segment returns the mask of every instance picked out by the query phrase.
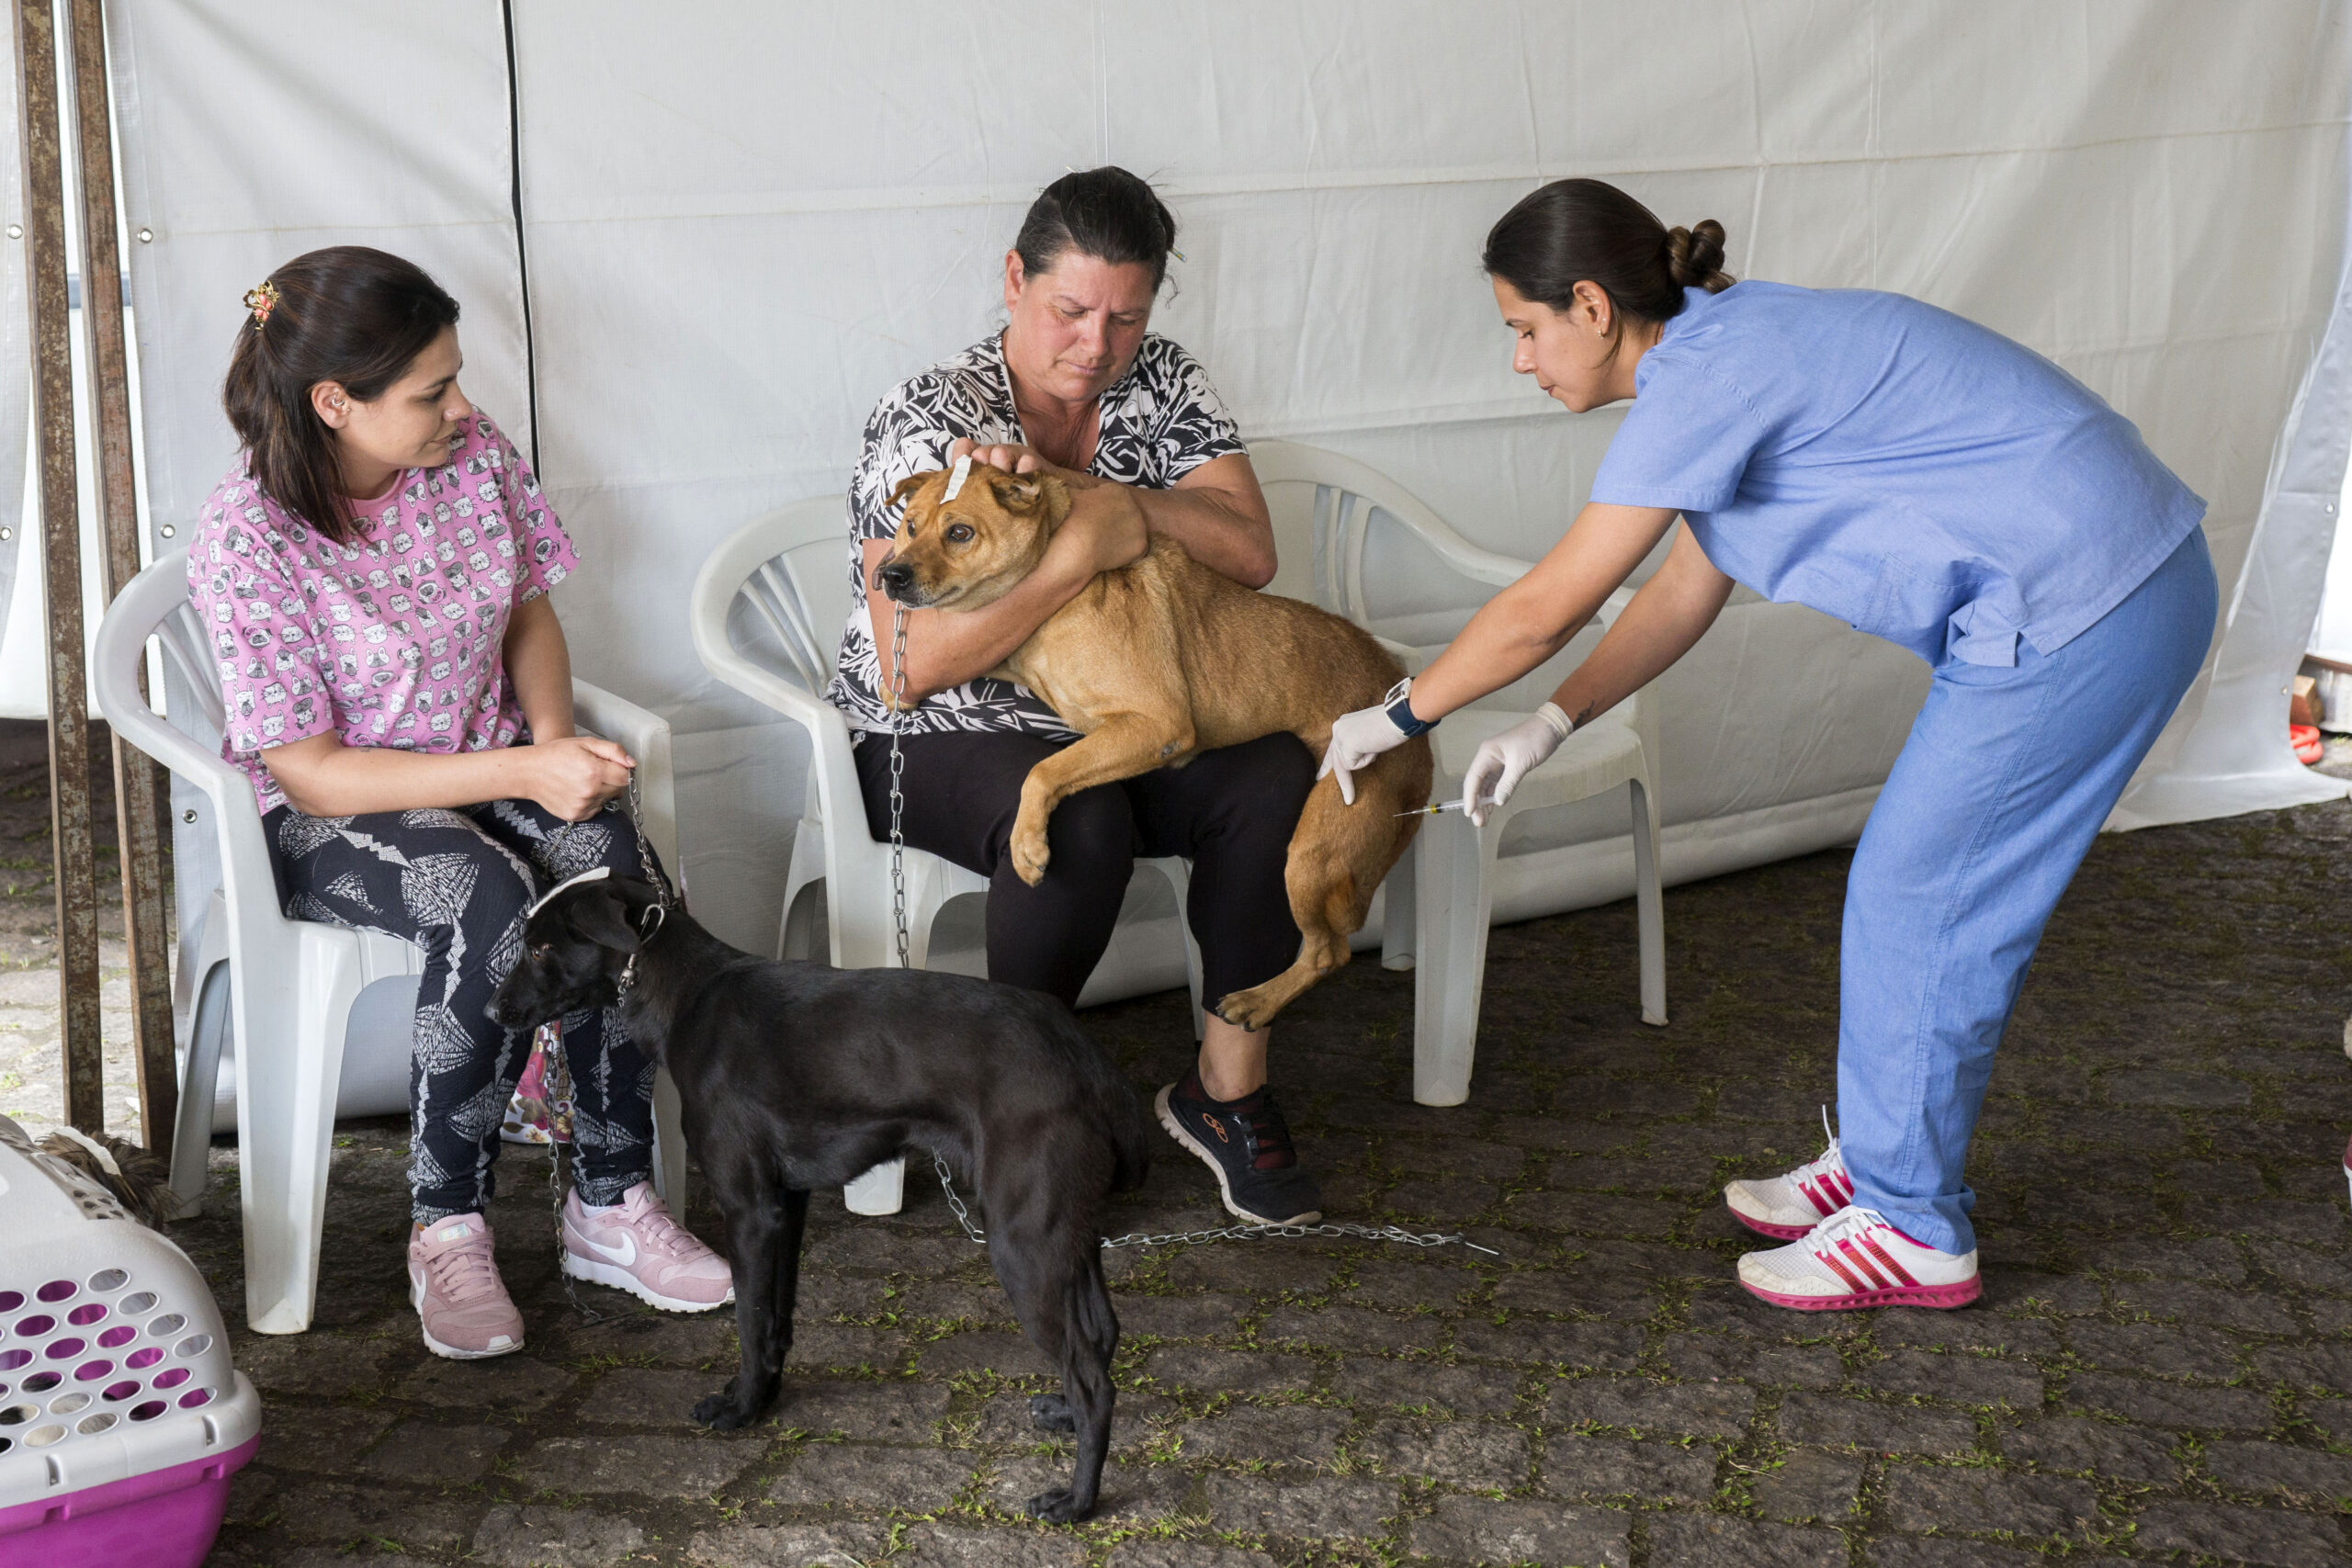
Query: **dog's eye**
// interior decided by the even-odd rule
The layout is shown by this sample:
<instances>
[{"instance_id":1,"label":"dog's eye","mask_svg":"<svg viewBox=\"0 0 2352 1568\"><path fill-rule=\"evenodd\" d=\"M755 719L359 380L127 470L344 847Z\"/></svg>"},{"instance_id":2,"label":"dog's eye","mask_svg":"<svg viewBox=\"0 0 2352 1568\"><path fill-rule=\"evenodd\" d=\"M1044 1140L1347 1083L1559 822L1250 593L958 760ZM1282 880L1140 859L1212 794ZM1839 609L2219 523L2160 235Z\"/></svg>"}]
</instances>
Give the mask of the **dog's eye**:
<instances>
[{"instance_id":1,"label":"dog's eye","mask_svg":"<svg viewBox=\"0 0 2352 1568\"><path fill-rule=\"evenodd\" d=\"M552 951L552 943L542 943L532 946L529 950L530 955L535 962L545 960Z\"/></svg>"},{"instance_id":2,"label":"dog's eye","mask_svg":"<svg viewBox=\"0 0 2352 1568\"><path fill-rule=\"evenodd\" d=\"M961 543L969 541L974 536L974 530L967 525L957 523L950 526L946 531L946 538L953 543Z\"/></svg>"}]
</instances>

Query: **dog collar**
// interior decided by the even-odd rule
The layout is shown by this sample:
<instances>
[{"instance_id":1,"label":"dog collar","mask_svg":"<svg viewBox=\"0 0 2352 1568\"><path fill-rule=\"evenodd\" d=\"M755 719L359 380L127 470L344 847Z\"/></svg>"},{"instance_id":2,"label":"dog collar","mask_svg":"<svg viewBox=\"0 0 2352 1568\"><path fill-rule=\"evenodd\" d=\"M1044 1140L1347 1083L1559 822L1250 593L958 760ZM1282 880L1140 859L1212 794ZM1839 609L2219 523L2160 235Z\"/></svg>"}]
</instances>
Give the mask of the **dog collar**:
<instances>
[{"instance_id":1,"label":"dog collar","mask_svg":"<svg viewBox=\"0 0 2352 1568\"><path fill-rule=\"evenodd\" d=\"M537 913L559 895L572 886L586 883L608 878L611 874L611 867L599 865L568 878L545 893L526 909L525 916L526 919Z\"/></svg>"},{"instance_id":2,"label":"dog collar","mask_svg":"<svg viewBox=\"0 0 2352 1568\"><path fill-rule=\"evenodd\" d=\"M616 990L624 997L633 987L637 964L644 948L666 923L666 906L653 903L641 911L639 924L640 945L638 950L631 953L616 983Z\"/></svg>"}]
</instances>

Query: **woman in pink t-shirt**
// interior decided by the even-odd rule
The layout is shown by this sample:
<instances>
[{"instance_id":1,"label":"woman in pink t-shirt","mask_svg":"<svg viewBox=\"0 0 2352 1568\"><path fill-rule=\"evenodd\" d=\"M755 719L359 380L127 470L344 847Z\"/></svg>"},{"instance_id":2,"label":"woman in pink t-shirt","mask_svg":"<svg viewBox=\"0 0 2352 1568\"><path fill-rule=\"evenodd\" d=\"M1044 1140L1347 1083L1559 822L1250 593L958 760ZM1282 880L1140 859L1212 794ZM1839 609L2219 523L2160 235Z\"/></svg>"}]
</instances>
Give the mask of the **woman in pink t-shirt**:
<instances>
[{"instance_id":1,"label":"woman in pink t-shirt","mask_svg":"<svg viewBox=\"0 0 2352 1568\"><path fill-rule=\"evenodd\" d=\"M223 397L245 451L206 504L187 558L191 599L210 628L227 713L222 754L252 777L288 916L392 932L425 949L413 1033L411 1280L429 1348L462 1359L520 1349L525 1327L498 1275L485 1217L502 1121L530 1044L490 1018L487 1004L519 954L525 910L545 886L596 865L643 877L635 834L615 805L635 763L618 745L574 733L568 645L547 593L577 565L571 546L521 454L458 389L458 303L413 264L370 248L335 246L294 258L247 296ZM608 1010L565 1020L563 1047L576 1094L572 1127L578 1181L562 1214L565 1273L618 1286L665 1310L707 1311L730 1298L729 1266L672 1220L650 1186L652 1068Z\"/></svg>"}]
</instances>

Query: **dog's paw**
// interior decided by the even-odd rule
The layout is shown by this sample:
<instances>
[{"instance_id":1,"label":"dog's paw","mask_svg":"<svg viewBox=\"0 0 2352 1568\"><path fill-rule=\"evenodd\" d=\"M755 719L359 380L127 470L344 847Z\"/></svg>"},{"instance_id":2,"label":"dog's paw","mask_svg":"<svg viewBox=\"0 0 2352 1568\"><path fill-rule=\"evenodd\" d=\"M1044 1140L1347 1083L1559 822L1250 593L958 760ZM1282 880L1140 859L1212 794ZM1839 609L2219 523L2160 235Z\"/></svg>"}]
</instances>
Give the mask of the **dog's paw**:
<instances>
[{"instance_id":1,"label":"dog's paw","mask_svg":"<svg viewBox=\"0 0 2352 1568\"><path fill-rule=\"evenodd\" d=\"M1044 1393L1033 1396L1030 1402L1030 1411L1034 1425L1040 1429L1062 1433L1075 1433L1077 1427L1076 1418L1064 1395L1059 1393Z\"/></svg>"},{"instance_id":2,"label":"dog's paw","mask_svg":"<svg viewBox=\"0 0 2352 1568\"><path fill-rule=\"evenodd\" d=\"M699 1400L692 1408L691 1418L698 1425L713 1430L734 1430L750 1424L757 1412L740 1407L730 1392L722 1391Z\"/></svg>"},{"instance_id":3,"label":"dog's paw","mask_svg":"<svg viewBox=\"0 0 2352 1568\"><path fill-rule=\"evenodd\" d=\"M1042 1493L1031 1498L1025 1506L1025 1512L1044 1522L1057 1524L1072 1522L1083 1518L1092 1512L1091 1505L1080 1506L1071 1489L1065 1487Z\"/></svg>"},{"instance_id":4,"label":"dog's paw","mask_svg":"<svg viewBox=\"0 0 2352 1568\"><path fill-rule=\"evenodd\" d=\"M1222 1020L1244 1030L1253 1032L1269 1027L1282 1009L1268 999L1266 987L1261 986L1227 994L1217 1002L1212 1010Z\"/></svg>"},{"instance_id":5,"label":"dog's paw","mask_svg":"<svg viewBox=\"0 0 2352 1568\"><path fill-rule=\"evenodd\" d=\"M1034 887L1041 884L1050 859L1050 850L1046 834L1041 829L1033 831L1017 824L1009 846L1015 872L1026 885Z\"/></svg>"}]
</instances>

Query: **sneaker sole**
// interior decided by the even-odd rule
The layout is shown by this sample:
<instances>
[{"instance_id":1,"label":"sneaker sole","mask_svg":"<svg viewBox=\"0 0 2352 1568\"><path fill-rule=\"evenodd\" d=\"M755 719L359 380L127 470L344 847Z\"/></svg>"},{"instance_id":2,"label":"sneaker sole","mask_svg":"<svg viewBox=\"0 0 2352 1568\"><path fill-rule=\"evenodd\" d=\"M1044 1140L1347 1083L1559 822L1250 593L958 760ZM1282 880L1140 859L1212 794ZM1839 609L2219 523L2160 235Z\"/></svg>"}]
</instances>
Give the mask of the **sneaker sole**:
<instances>
[{"instance_id":1,"label":"sneaker sole","mask_svg":"<svg viewBox=\"0 0 2352 1568\"><path fill-rule=\"evenodd\" d=\"M1814 1225L1781 1225L1758 1220L1734 1208L1729 1208L1733 1217L1750 1230L1769 1237L1783 1241L1800 1240L1810 1233Z\"/></svg>"},{"instance_id":2,"label":"sneaker sole","mask_svg":"<svg viewBox=\"0 0 2352 1568\"><path fill-rule=\"evenodd\" d=\"M412 1308L420 1312L420 1328L424 1343L432 1353L444 1358L462 1360L497 1358L515 1353L524 1348L525 1341L520 1337L503 1348L485 1349L468 1349L446 1345L423 1327L421 1306L424 1292L422 1280L412 1273Z\"/></svg>"},{"instance_id":3,"label":"sneaker sole","mask_svg":"<svg viewBox=\"0 0 2352 1568\"><path fill-rule=\"evenodd\" d=\"M1225 1168L1204 1145L1190 1134L1172 1112L1170 1106L1172 1086L1165 1086L1158 1093L1154 1100L1158 1120L1170 1136L1207 1166L1218 1183L1222 1205L1230 1213L1253 1224L1285 1225L1314 1224L1321 1219L1320 1209L1306 1211L1285 1220L1255 1215L1238 1206L1232 1198Z\"/></svg>"},{"instance_id":4,"label":"sneaker sole","mask_svg":"<svg viewBox=\"0 0 2352 1568\"><path fill-rule=\"evenodd\" d=\"M1740 1282L1747 1291L1771 1304L1800 1311L1847 1311L1891 1305L1903 1305L1951 1310L1977 1301L1982 1293L1980 1277L1944 1286L1908 1286L1826 1297L1789 1295L1762 1289L1742 1279Z\"/></svg>"},{"instance_id":5,"label":"sneaker sole","mask_svg":"<svg viewBox=\"0 0 2352 1568\"><path fill-rule=\"evenodd\" d=\"M728 1295L718 1302L704 1303L663 1296L646 1285L632 1273L615 1265L582 1258L565 1248L560 1269L567 1276L626 1292L661 1311L683 1314L701 1314L731 1304L735 1299L731 1287Z\"/></svg>"}]
</instances>

